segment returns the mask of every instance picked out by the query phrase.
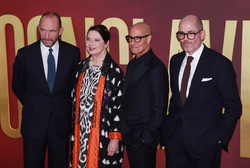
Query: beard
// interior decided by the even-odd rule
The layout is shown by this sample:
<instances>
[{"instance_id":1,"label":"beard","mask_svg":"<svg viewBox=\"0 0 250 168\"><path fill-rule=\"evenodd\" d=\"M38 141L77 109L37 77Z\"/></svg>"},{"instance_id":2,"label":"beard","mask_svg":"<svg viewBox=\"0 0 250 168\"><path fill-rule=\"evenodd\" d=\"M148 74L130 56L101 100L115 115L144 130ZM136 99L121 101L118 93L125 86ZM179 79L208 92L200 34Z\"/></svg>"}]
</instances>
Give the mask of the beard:
<instances>
[{"instance_id":1,"label":"beard","mask_svg":"<svg viewBox=\"0 0 250 168\"><path fill-rule=\"evenodd\" d=\"M42 43L47 47L51 48L56 42L58 39L57 37L55 40L54 40L50 38L41 38Z\"/></svg>"}]
</instances>

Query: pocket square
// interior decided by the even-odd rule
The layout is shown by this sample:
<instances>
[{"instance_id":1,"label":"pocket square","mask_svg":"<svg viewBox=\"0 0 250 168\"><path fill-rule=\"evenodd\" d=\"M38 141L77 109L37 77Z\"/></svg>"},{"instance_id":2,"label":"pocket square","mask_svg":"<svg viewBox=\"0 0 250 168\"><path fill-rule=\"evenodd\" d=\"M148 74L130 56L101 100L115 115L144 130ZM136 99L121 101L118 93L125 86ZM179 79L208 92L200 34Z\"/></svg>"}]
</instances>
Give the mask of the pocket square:
<instances>
[{"instance_id":1,"label":"pocket square","mask_svg":"<svg viewBox=\"0 0 250 168\"><path fill-rule=\"evenodd\" d=\"M205 82L212 80L212 78L204 78L200 81Z\"/></svg>"}]
</instances>

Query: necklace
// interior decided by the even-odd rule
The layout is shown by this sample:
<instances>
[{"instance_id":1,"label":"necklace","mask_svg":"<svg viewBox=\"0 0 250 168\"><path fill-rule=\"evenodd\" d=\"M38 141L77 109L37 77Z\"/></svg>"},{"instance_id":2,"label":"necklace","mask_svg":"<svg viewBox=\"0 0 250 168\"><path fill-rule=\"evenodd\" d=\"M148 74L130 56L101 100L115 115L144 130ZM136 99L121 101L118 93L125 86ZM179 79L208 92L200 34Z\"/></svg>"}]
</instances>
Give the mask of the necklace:
<instances>
[{"instance_id":1,"label":"necklace","mask_svg":"<svg viewBox=\"0 0 250 168\"><path fill-rule=\"evenodd\" d=\"M101 68L103 63L103 59L102 62L98 65L93 65L92 62L92 58L91 56L89 63L90 70L91 69L94 71L100 71Z\"/></svg>"}]
</instances>

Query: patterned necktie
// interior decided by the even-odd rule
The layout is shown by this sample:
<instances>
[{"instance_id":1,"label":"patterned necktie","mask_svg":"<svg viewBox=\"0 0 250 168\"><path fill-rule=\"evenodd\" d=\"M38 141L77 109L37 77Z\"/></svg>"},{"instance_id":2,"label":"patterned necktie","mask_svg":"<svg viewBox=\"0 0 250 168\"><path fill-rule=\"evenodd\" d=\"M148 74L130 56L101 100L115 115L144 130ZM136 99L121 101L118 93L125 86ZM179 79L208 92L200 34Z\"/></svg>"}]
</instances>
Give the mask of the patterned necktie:
<instances>
[{"instance_id":1,"label":"patterned necktie","mask_svg":"<svg viewBox=\"0 0 250 168\"><path fill-rule=\"evenodd\" d=\"M187 86L190 74L191 65L190 64L193 59L193 57L192 56L188 56L187 62L185 67L182 79L181 88L181 92L180 90L181 99L183 104L183 106L186 100L186 96Z\"/></svg>"},{"instance_id":2,"label":"patterned necktie","mask_svg":"<svg viewBox=\"0 0 250 168\"><path fill-rule=\"evenodd\" d=\"M47 81L51 94L52 92L55 79L55 62L54 57L52 53L53 50L50 48L49 51L48 60L47 58L48 68Z\"/></svg>"}]
</instances>

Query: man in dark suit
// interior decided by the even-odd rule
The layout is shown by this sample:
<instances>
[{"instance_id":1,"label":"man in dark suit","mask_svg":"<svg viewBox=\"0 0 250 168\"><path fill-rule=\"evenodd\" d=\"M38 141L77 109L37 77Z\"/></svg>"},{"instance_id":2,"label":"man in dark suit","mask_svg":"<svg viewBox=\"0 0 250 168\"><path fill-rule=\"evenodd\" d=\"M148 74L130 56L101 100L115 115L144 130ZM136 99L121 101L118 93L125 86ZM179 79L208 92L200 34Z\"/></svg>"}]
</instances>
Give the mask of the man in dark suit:
<instances>
[{"instance_id":1,"label":"man in dark suit","mask_svg":"<svg viewBox=\"0 0 250 168\"><path fill-rule=\"evenodd\" d=\"M122 115L121 119L122 127L122 137L126 146L129 163L132 168L151 168L155 167L157 146L160 138L160 127L167 110L168 94L168 75L166 67L163 63L153 52L150 47L152 36L150 27L145 23L137 23L130 28L130 33L126 36L126 40L128 41L131 52L135 57L128 63L126 77L124 82L123 95Z\"/></svg>"},{"instance_id":2,"label":"man in dark suit","mask_svg":"<svg viewBox=\"0 0 250 168\"><path fill-rule=\"evenodd\" d=\"M242 107L238 92L236 80L236 75L231 61L217 52L206 47L202 42L205 37L205 32L203 29L202 21L197 16L189 15L182 19L179 25L179 30L177 33L177 37L184 51L172 57L170 63L170 80L172 95L170 102L169 112L163 126L163 135L165 140L166 154L166 168L215 168L220 167L221 152L222 148L227 148L230 139L233 133L236 123L242 112ZM223 113L223 106L225 109Z\"/></svg>"},{"instance_id":3,"label":"man in dark suit","mask_svg":"<svg viewBox=\"0 0 250 168\"><path fill-rule=\"evenodd\" d=\"M40 40L19 50L16 57L13 67L13 72L12 87L14 92L22 104L23 105L22 116L21 132L23 136L24 166L26 168L44 168L44 164L46 151L46 146L48 150L48 158L49 168L68 168L69 138L71 114L71 100L70 95L72 87L73 78L77 64L80 60L80 49L58 39L61 35L63 30L61 26L61 20L59 15L53 12L47 12L41 17L38 28L40 36Z\"/></svg>"}]
</instances>

